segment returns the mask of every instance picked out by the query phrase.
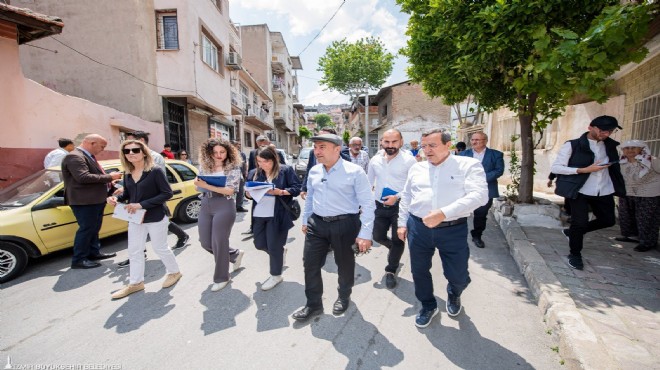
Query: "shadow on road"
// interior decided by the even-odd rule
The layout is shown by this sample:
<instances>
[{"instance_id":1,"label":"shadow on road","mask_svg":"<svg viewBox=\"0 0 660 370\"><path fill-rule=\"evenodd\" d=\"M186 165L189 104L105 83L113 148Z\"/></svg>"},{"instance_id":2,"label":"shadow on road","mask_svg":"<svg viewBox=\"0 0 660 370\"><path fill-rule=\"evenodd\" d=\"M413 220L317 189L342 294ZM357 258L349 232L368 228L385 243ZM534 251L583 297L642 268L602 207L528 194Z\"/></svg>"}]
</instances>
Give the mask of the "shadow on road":
<instances>
[{"instance_id":1,"label":"shadow on road","mask_svg":"<svg viewBox=\"0 0 660 370\"><path fill-rule=\"evenodd\" d=\"M236 322L235 318L249 307L250 303L250 298L240 291L232 288L230 282L228 286L217 292L212 292L209 288L203 292L200 301L203 305L207 307L203 314L203 321L200 328L207 335L236 326Z\"/></svg>"},{"instance_id":2,"label":"shadow on road","mask_svg":"<svg viewBox=\"0 0 660 370\"><path fill-rule=\"evenodd\" d=\"M151 320L162 318L176 306L169 303L172 298L169 290L160 290L156 292L146 292L142 291L134 293L124 299L124 303L108 318L104 326L105 330L115 328L117 333L127 333L138 329Z\"/></svg>"},{"instance_id":3,"label":"shadow on road","mask_svg":"<svg viewBox=\"0 0 660 370\"><path fill-rule=\"evenodd\" d=\"M257 318L257 331L260 332L282 328L290 326L289 317L301 304L305 302L304 286L296 282L290 282L284 281L270 291L263 291L260 289L261 283L255 284L257 289L253 296L257 310L255 317Z\"/></svg>"}]
</instances>

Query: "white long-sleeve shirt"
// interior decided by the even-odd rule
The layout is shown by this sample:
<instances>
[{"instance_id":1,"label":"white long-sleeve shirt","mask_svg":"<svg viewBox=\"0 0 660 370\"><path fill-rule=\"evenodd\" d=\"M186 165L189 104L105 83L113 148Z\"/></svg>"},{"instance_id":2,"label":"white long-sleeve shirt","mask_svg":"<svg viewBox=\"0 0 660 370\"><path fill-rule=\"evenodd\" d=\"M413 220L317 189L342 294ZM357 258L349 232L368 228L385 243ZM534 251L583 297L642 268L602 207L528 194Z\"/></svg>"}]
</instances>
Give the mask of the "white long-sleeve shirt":
<instances>
[{"instance_id":1,"label":"white long-sleeve shirt","mask_svg":"<svg viewBox=\"0 0 660 370\"><path fill-rule=\"evenodd\" d=\"M399 193L403 190L407 179L409 170L417 161L412 155L401 150L395 157L388 161L386 153L379 152L370 160L367 174L369 181L374 188L374 199L382 204L381 196L385 187L389 188Z\"/></svg>"},{"instance_id":2,"label":"white long-sleeve shirt","mask_svg":"<svg viewBox=\"0 0 660 370\"><path fill-rule=\"evenodd\" d=\"M62 148L56 148L47 154L44 160L44 168L48 168L58 166L60 166L63 159L68 153L68 151Z\"/></svg>"},{"instance_id":3,"label":"white long-sleeve shirt","mask_svg":"<svg viewBox=\"0 0 660 370\"><path fill-rule=\"evenodd\" d=\"M427 161L419 162L412 166L408 174L408 178L401 195L399 210L398 226L405 226L410 214L422 218L429 214L433 210L441 210L446 217L444 221L450 221L469 216L477 208L488 202L488 188L484 169L481 163L474 158L450 155L441 164L434 166Z\"/></svg>"},{"instance_id":4,"label":"white long-sleeve shirt","mask_svg":"<svg viewBox=\"0 0 660 370\"><path fill-rule=\"evenodd\" d=\"M608 171L607 166L602 170L590 173L588 178L584 185L580 188L579 193L589 196L600 196L612 194L615 190ZM578 168L572 167L568 167L568 163L572 153L571 141L567 141L561 148L551 168L552 173L564 175L576 175ZM609 161L604 142L588 139L590 148L595 155L594 162L605 163Z\"/></svg>"}]
</instances>

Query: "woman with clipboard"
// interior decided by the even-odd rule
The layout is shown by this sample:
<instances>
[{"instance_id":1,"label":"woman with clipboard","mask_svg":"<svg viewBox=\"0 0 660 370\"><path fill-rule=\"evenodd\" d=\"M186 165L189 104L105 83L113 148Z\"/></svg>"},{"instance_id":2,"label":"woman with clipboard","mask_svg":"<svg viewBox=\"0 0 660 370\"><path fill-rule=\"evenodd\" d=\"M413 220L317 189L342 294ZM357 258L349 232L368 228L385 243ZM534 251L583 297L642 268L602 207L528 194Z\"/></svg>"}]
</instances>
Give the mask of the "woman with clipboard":
<instances>
[{"instance_id":1,"label":"woman with clipboard","mask_svg":"<svg viewBox=\"0 0 660 370\"><path fill-rule=\"evenodd\" d=\"M266 147L258 151L256 158L257 167L249 172L248 179L259 182L273 184L273 189L267 191L265 195L258 202L254 202L252 207L254 240L255 247L268 253L270 260L270 277L262 283L261 289L265 291L273 288L278 284L283 281L282 272L285 251L284 247L288 236L288 230L294 226L291 214L285 207L284 203L288 204L292 198L299 195L301 190L301 184L293 168L279 163L277 151L270 147Z\"/></svg>"},{"instance_id":2,"label":"woman with clipboard","mask_svg":"<svg viewBox=\"0 0 660 370\"><path fill-rule=\"evenodd\" d=\"M235 147L228 141L217 139L208 139L200 147L199 159L201 176L195 179L194 183L201 192L202 201L198 221L198 229L201 246L214 256L215 262L212 291L218 291L224 288L230 280L229 271L229 262L233 263L234 272L240 267L244 251L238 249L230 248L229 243L230 234L234 224L236 215L235 194L240 185L241 173L241 160ZM201 177L205 178L209 181L204 181Z\"/></svg>"},{"instance_id":3,"label":"woman with clipboard","mask_svg":"<svg viewBox=\"0 0 660 370\"><path fill-rule=\"evenodd\" d=\"M167 245L167 233L169 221L169 211L165 202L172 197L173 193L163 170L155 166L149 150L142 142L134 140L126 140L120 146L120 157L123 168L126 172L124 176L124 191L118 196L107 197L107 203L119 207L123 206L128 213L135 213L142 209L146 210L141 222L128 222L128 251L130 263L129 284L111 295L113 299L121 299L131 294L144 289L144 278L145 260L144 253L147 236L150 236L152 247L166 267L167 275L162 287L168 288L176 284L182 276L174 255ZM126 200L129 204L123 205Z\"/></svg>"}]
</instances>

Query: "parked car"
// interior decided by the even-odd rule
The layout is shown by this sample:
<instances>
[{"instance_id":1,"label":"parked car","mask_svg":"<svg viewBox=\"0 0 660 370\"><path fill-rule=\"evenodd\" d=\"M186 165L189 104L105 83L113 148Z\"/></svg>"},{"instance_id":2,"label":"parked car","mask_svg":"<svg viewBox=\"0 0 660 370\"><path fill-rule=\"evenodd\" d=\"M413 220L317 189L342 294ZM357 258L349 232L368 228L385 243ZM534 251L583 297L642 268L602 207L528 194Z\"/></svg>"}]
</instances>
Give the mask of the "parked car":
<instances>
[{"instance_id":1,"label":"parked car","mask_svg":"<svg viewBox=\"0 0 660 370\"><path fill-rule=\"evenodd\" d=\"M295 171L300 180L303 180L306 174L306 171L309 158L313 148L305 148L301 149L296 161L295 166Z\"/></svg>"},{"instance_id":2,"label":"parked car","mask_svg":"<svg viewBox=\"0 0 660 370\"><path fill-rule=\"evenodd\" d=\"M72 247L74 238L78 225L70 207L64 205L64 193L62 175L59 166L38 172L0 191L0 284L8 281L20 275L27 265L30 258L36 258L60 250ZM197 174L196 168L186 162L175 160L166 160L166 174L175 196L166 203L177 220L188 223L197 221L201 202L193 182ZM102 227L98 236L102 238L127 231L127 222L112 217L114 206L106 205ZM119 160L99 161L107 173L123 170Z\"/></svg>"}]
</instances>

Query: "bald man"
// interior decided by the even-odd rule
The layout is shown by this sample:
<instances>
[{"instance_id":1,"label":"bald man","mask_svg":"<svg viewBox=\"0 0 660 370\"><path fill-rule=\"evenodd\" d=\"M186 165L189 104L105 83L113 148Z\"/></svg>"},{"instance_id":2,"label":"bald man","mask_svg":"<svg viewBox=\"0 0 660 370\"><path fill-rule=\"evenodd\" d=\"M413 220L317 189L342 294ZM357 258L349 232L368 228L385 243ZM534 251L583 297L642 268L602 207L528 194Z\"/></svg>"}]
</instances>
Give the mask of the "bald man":
<instances>
[{"instance_id":1,"label":"bald man","mask_svg":"<svg viewBox=\"0 0 660 370\"><path fill-rule=\"evenodd\" d=\"M107 175L96 159L96 156L104 150L107 144L107 140L98 134L92 134L85 137L81 145L66 155L62 161L62 173L64 184L64 195L65 203L69 205L79 225L74 240L72 264L72 269L87 269L102 266L96 261L116 256L116 254L101 254L100 249L100 242L98 234L102 224L104 207L113 181L121 178L122 174L118 171Z\"/></svg>"}]
</instances>

